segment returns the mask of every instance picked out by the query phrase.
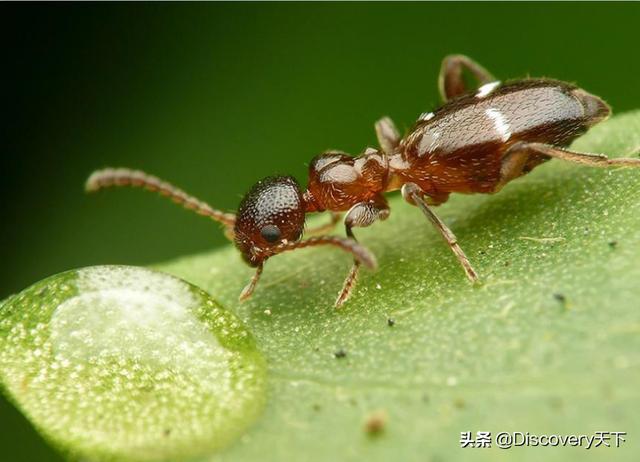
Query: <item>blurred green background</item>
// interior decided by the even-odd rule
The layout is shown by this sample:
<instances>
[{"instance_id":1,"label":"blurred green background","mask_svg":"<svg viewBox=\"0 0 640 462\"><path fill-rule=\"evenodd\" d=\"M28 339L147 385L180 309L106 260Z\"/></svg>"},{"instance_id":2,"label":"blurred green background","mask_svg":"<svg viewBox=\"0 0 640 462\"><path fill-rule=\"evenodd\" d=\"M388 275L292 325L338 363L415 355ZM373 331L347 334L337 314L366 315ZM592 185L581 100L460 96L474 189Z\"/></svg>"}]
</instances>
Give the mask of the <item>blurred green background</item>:
<instances>
[{"instance_id":1,"label":"blurred green background","mask_svg":"<svg viewBox=\"0 0 640 462\"><path fill-rule=\"evenodd\" d=\"M639 3L607 4L402 3L229 4L9 5L0 5L3 66L0 172L1 203L0 299L54 273L80 266L114 263L142 265L204 250L226 242L217 225L148 194L123 190L85 197L83 182L92 169L109 165L141 168L165 178L218 207L233 211L241 196L258 178L275 173L291 173L304 183L307 160L329 147L356 153L375 142L372 123L382 115L391 115L401 129L410 126L418 114L438 105L436 78L442 56L451 53L467 53L503 79L535 74L573 81L610 102L616 113L640 107L640 62L634 54L638 46ZM3 461L59 460L10 404L0 400L0 444Z\"/></svg>"}]
</instances>

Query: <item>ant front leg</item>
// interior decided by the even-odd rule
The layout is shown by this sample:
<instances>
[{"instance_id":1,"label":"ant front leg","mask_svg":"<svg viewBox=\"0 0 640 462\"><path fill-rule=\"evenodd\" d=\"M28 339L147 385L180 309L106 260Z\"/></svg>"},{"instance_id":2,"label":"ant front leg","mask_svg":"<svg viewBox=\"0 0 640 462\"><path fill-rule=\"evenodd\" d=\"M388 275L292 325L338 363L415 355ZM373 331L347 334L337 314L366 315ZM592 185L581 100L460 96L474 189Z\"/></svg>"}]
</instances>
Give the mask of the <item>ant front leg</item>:
<instances>
[{"instance_id":1,"label":"ant front leg","mask_svg":"<svg viewBox=\"0 0 640 462\"><path fill-rule=\"evenodd\" d=\"M478 281L478 275L471 265L467 257L458 244L456 236L452 232L431 209L423 197L425 193L415 184L411 183L407 183L402 186L401 192L404 199L411 204L419 207L424 214L439 232L445 240L463 268L468 279L472 282Z\"/></svg>"},{"instance_id":2,"label":"ant front leg","mask_svg":"<svg viewBox=\"0 0 640 462\"><path fill-rule=\"evenodd\" d=\"M390 210L386 201L383 196L379 196L370 201L358 203L351 208L345 217L345 229L347 236L357 242L357 240L353 232L352 228L357 227L368 227L377 220L385 220L389 217ZM351 269L345 280L342 288L336 300L335 305L337 309L344 304L351 294L356 283L359 270L361 263L355 258Z\"/></svg>"},{"instance_id":3,"label":"ant front leg","mask_svg":"<svg viewBox=\"0 0 640 462\"><path fill-rule=\"evenodd\" d=\"M239 301L244 301L250 298L258 282L263 271L263 263L260 263L257 267L255 272L250 281L243 289L239 297Z\"/></svg>"},{"instance_id":4,"label":"ant front leg","mask_svg":"<svg viewBox=\"0 0 640 462\"><path fill-rule=\"evenodd\" d=\"M438 81L438 85L441 97L444 102L469 92L471 89L467 88L463 75L464 70L469 71L476 79L480 85L484 85L496 81L495 77L483 67L465 55L449 55L444 58L441 67Z\"/></svg>"}]
</instances>

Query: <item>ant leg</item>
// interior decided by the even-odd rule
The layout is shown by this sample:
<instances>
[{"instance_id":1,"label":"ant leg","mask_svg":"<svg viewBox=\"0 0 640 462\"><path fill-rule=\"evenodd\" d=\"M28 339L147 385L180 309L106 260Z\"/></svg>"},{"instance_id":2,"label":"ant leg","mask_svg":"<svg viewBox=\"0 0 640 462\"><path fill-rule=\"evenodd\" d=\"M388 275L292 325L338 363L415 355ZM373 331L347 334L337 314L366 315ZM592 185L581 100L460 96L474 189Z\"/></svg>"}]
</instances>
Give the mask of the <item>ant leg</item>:
<instances>
[{"instance_id":1,"label":"ant leg","mask_svg":"<svg viewBox=\"0 0 640 462\"><path fill-rule=\"evenodd\" d=\"M464 81L463 74L463 70L469 71L477 80L482 85L496 81L495 77L483 67L465 55L450 55L445 57L442 63L439 75L438 84L440 94L443 101L446 102L451 99L464 94L470 91Z\"/></svg>"},{"instance_id":2,"label":"ant leg","mask_svg":"<svg viewBox=\"0 0 640 462\"><path fill-rule=\"evenodd\" d=\"M506 184L522 175L529 159L530 155L526 150L513 149L509 148L502 159L500 174L500 178L493 191L494 193L500 191Z\"/></svg>"},{"instance_id":3,"label":"ant leg","mask_svg":"<svg viewBox=\"0 0 640 462\"><path fill-rule=\"evenodd\" d=\"M347 236L357 242L357 240L352 229L354 227L366 227L371 225L377 220L386 220L390 212L388 205L384 197L380 196L371 201L359 203L355 205L350 209L345 217L345 228ZM343 286L335 302L335 307L339 308L348 300L355 286L360 266L360 262L355 258L353 264L343 284Z\"/></svg>"},{"instance_id":4,"label":"ant leg","mask_svg":"<svg viewBox=\"0 0 640 462\"><path fill-rule=\"evenodd\" d=\"M432 206L437 206L442 204L448 201L450 194L451 193L443 193L437 192L439 193L431 193L425 198L423 197L427 204L427 205Z\"/></svg>"},{"instance_id":5,"label":"ant leg","mask_svg":"<svg viewBox=\"0 0 640 462\"><path fill-rule=\"evenodd\" d=\"M142 171L123 168L114 169L109 168L101 170L94 171L86 181L85 188L86 192L95 192L108 187L120 187L124 186L139 187L161 194L187 209L208 217L225 225L226 229L225 235L231 240L233 239L233 227L235 223L235 215L214 209L206 203L190 195L169 183Z\"/></svg>"},{"instance_id":6,"label":"ant leg","mask_svg":"<svg viewBox=\"0 0 640 462\"><path fill-rule=\"evenodd\" d=\"M523 152L530 155L546 156L589 166L602 168L619 166L624 167L640 167L640 159L626 158L617 158L611 159L604 154L584 153L542 143L531 143L521 142L513 145L509 150L513 152Z\"/></svg>"},{"instance_id":7,"label":"ant leg","mask_svg":"<svg viewBox=\"0 0 640 462\"><path fill-rule=\"evenodd\" d=\"M336 212L330 211L330 218L331 216L330 222L322 225L316 226L318 227L308 229L305 234L309 235L310 234L319 234L328 232L332 231L340 220L341 214Z\"/></svg>"},{"instance_id":8,"label":"ant leg","mask_svg":"<svg viewBox=\"0 0 640 462\"><path fill-rule=\"evenodd\" d=\"M263 264L261 263L256 269L256 271L247 285L243 289L239 297L239 301L244 301L249 298L250 298L259 280L263 270Z\"/></svg>"},{"instance_id":9,"label":"ant leg","mask_svg":"<svg viewBox=\"0 0 640 462\"><path fill-rule=\"evenodd\" d=\"M407 183L403 185L401 190L403 198L408 202L419 207L424 214L434 226L441 234L460 263L468 279L472 282L478 281L478 275L471 265L465 254L458 244L457 239L451 230L439 218L431 209L423 198L424 192L415 184L411 183Z\"/></svg>"},{"instance_id":10,"label":"ant leg","mask_svg":"<svg viewBox=\"0 0 640 462\"><path fill-rule=\"evenodd\" d=\"M393 121L388 117L383 117L375 123L375 129L379 145L385 154L389 154L393 152L400 142L401 137Z\"/></svg>"}]
</instances>

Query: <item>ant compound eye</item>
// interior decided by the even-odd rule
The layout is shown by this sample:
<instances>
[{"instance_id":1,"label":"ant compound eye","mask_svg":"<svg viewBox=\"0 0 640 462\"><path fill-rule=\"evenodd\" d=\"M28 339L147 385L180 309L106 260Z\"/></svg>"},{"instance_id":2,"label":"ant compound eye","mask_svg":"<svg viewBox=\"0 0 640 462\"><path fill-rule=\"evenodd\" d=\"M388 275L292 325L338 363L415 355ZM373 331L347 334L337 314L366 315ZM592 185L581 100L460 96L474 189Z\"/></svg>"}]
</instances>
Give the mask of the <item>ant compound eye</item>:
<instances>
[{"instance_id":1,"label":"ant compound eye","mask_svg":"<svg viewBox=\"0 0 640 462\"><path fill-rule=\"evenodd\" d=\"M273 225L267 225L263 227L260 231L261 235L267 242L274 243L280 240L281 234L280 230L277 226Z\"/></svg>"}]
</instances>

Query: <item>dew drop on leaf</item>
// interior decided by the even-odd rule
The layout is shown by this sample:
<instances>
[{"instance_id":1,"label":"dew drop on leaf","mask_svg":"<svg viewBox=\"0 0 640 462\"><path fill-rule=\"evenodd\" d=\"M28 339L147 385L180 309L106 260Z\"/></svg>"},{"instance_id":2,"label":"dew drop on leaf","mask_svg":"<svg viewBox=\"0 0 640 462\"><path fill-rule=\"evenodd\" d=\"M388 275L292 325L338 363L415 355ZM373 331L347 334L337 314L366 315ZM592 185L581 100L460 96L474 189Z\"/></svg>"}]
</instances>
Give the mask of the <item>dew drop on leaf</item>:
<instances>
[{"instance_id":1,"label":"dew drop on leaf","mask_svg":"<svg viewBox=\"0 0 640 462\"><path fill-rule=\"evenodd\" d=\"M101 266L66 272L40 282L0 304L0 376L8 396L46 436L65 451L94 460L152 460L190 457L212 452L237 438L259 414L264 400L265 363L250 334L236 317L221 307L203 291L177 278L146 269L120 266Z\"/></svg>"}]
</instances>

